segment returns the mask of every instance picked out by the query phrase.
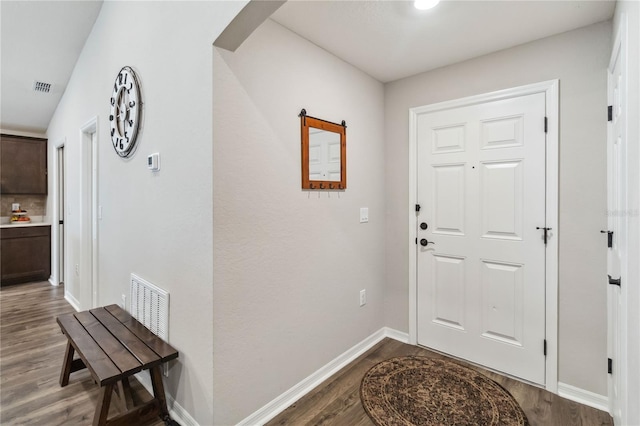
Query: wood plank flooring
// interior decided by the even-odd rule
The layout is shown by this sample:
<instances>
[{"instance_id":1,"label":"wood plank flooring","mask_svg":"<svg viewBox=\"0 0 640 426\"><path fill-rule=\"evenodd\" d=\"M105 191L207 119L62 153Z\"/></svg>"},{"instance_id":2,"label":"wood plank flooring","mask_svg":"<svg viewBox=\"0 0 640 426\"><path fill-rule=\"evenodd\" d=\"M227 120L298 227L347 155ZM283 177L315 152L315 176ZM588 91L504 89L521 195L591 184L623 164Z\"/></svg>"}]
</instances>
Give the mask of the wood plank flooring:
<instances>
[{"instance_id":1,"label":"wood plank flooring","mask_svg":"<svg viewBox=\"0 0 640 426\"><path fill-rule=\"evenodd\" d=\"M398 356L415 355L439 358L443 356L428 350L386 338L382 341L267 423L268 426L283 425L334 425L369 426L374 425L366 414L360 402L359 389L361 380L365 373L378 362ZM499 383L510 392L522 407L532 426L541 425L566 426L579 425L590 426L614 424L608 413L567 400L544 390L480 368L469 365Z\"/></svg>"},{"instance_id":2,"label":"wood plank flooring","mask_svg":"<svg viewBox=\"0 0 640 426\"><path fill-rule=\"evenodd\" d=\"M55 287L46 282L40 282L0 287L0 425L86 425L91 424L99 396L99 386L95 384L87 369L73 373L67 387L61 387L58 382L65 351L66 339L55 320L58 315L76 311L64 300L63 286ZM130 381L137 401L150 401L151 395L134 379ZM118 404L112 403L111 416L118 412ZM158 419L146 424L158 426L165 423Z\"/></svg>"},{"instance_id":3,"label":"wood plank flooring","mask_svg":"<svg viewBox=\"0 0 640 426\"><path fill-rule=\"evenodd\" d=\"M55 320L58 315L75 311L64 299L64 287L53 287L47 282L0 287L0 425L86 425L91 423L99 394L99 388L86 370L73 373L68 386L61 388L58 381L64 355L66 340ZM414 355L437 357L441 355L390 339L385 339L273 419L268 425L309 425L372 426L360 402L359 391L360 382L367 370L380 361L397 356ZM569 401L541 389L477 368L509 390L523 408L532 426L541 425L613 425L612 420L607 413ZM136 380L132 380L132 388L141 402L152 398ZM156 426L165 424L159 419L149 424ZM113 404L111 415L117 412L117 404Z\"/></svg>"}]
</instances>

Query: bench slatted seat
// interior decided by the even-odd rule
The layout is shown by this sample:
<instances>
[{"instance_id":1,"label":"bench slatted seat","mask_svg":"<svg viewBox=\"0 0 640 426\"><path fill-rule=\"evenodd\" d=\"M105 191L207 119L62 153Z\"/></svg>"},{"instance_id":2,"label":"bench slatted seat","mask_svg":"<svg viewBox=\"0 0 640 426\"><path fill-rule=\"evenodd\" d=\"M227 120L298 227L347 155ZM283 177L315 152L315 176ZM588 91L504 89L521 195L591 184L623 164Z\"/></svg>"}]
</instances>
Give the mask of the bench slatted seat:
<instances>
[{"instance_id":1,"label":"bench slatted seat","mask_svg":"<svg viewBox=\"0 0 640 426\"><path fill-rule=\"evenodd\" d=\"M70 373L86 368L90 371L93 379L101 388L101 394L94 417L93 425L133 424L148 420L159 415L164 418L168 413L160 369L162 364L178 357L178 351L151 332L125 311L115 304L86 311L58 316L57 321L68 340L60 380L61 387L68 385ZM154 396L152 400L139 406L128 409L133 405L128 377L143 370L149 370L152 383ZM125 412L111 419L107 419L112 393L116 391L121 407ZM80 358L73 360L75 351Z\"/></svg>"}]
</instances>

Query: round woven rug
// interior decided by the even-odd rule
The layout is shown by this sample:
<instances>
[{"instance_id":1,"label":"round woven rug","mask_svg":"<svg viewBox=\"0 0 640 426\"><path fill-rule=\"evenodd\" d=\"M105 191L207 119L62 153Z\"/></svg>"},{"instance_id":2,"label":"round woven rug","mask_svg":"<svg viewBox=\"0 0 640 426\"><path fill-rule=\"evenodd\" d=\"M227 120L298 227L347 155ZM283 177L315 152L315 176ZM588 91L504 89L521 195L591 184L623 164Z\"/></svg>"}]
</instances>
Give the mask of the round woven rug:
<instances>
[{"instance_id":1,"label":"round woven rug","mask_svg":"<svg viewBox=\"0 0 640 426\"><path fill-rule=\"evenodd\" d=\"M500 385L487 377L471 369L447 360L413 356L390 359L377 364L367 372L361 382L360 393L362 403L368 415L377 426L445 425L529 425L526 416L514 398Z\"/></svg>"}]
</instances>

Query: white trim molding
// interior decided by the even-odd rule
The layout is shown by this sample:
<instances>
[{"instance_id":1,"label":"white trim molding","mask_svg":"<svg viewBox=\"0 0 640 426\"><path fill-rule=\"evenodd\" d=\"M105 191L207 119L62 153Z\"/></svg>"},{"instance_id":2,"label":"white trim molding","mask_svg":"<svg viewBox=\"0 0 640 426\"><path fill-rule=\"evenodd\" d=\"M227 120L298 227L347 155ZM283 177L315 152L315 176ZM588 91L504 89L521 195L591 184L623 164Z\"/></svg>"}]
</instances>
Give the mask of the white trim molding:
<instances>
[{"instance_id":1,"label":"white trim molding","mask_svg":"<svg viewBox=\"0 0 640 426\"><path fill-rule=\"evenodd\" d=\"M200 426L199 424L169 393L165 392L167 407L171 418L183 426ZM135 377L142 386L152 395L154 394L149 374L144 371L135 374Z\"/></svg>"},{"instance_id":2,"label":"white trim molding","mask_svg":"<svg viewBox=\"0 0 640 426\"><path fill-rule=\"evenodd\" d=\"M609 401L607 396L594 393L574 386L559 382L558 385L558 395L562 397L578 403L592 407L602 411L608 412L609 408Z\"/></svg>"},{"instance_id":3,"label":"white trim molding","mask_svg":"<svg viewBox=\"0 0 640 426\"><path fill-rule=\"evenodd\" d=\"M550 237L546 246L545 331L547 346L547 354L545 364L545 389L556 394L558 390L558 238L559 232L558 223L559 194L558 185L559 163L559 80L551 80L542 82L459 99L409 109L409 190L408 221L409 271L409 344L417 344L417 258L415 242L417 191L417 138L416 127L418 116L422 114L451 109L539 93L545 93L545 114L548 119L548 126L546 136L546 227L551 228Z\"/></svg>"},{"instance_id":4,"label":"white trim molding","mask_svg":"<svg viewBox=\"0 0 640 426\"><path fill-rule=\"evenodd\" d=\"M248 426L263 425L308 393L320 384L382 340L387 337L406 343L408 342L408 334L385 327L383 327L316 371L270 402L237 424L239 426Z\"/></svg>"},{"instance_id":5,"label":"white trim molding","mask_svg":"<svg viewBox=\"0 0 640 426\"><path fill-rule=\"evenodd\" d=\"M49 280L52 285L59 286L61 281L61 277L66 276L67 271L60 271L60 245L60 239L64 239L64 235L60 235L60 227L59 222L67 219L64 217L60 217L60 199L59 195L60 165L58 155L58 150L65 147L67 142L65 136L53 144L53 148L48 155L48 160L50 169L48 174L50 183L49 194L49 199L52 200L53 212L52 214L53 218L51 229L51 267L52 273Z\"/></svg>"},{"instance_id":6,"label":"white trim molding","mask_svg":"<svg viewBox=\"0 0 640 426\"><path fill-rule=\"evenodd\" d=\"M80 261L79 298L84 309L98 307L98 261L97 198L98 192L97 171L98 151L97 140L99 133L99 116L94 116L80 127L80 179L80 226L81 230L80 243L81 250L80 255Z\"/></svg>"},{"instance_id":7,"label":"white trim molding","mask_svg":"<svg viewBox=\"0 0 640 426\"><path fill-rule=\"evenodd\" d=\"M79 302L74 297L71 293L68 292L66 288L65 289L65 293L64 298L77 312L81 311Z\"/></svg>"}]
</instances>

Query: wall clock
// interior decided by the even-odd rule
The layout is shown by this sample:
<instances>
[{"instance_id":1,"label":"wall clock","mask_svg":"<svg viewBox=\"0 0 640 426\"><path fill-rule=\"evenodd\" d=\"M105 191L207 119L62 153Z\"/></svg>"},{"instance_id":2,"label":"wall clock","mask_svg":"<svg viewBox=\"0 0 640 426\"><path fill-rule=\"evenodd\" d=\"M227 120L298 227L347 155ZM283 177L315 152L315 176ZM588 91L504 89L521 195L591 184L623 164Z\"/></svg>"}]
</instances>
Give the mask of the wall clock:
<instances>
[{"instance_id":1,"label":"wall clock","mask_svg":"<svg viewBox=\"0 0 640 426\"><path fill-rule=\"evenodd\" d=\"M114 83L113 90L110 100L111 110L109 118L110 122L110 131L112 143L117 154L121 157L125 158L130 156L134 151L139 130L142 110L142 102L140 92L140 84L134 71L130 66L126 66L121 69L116 78Z\"/></svg>"}]
</instances>

